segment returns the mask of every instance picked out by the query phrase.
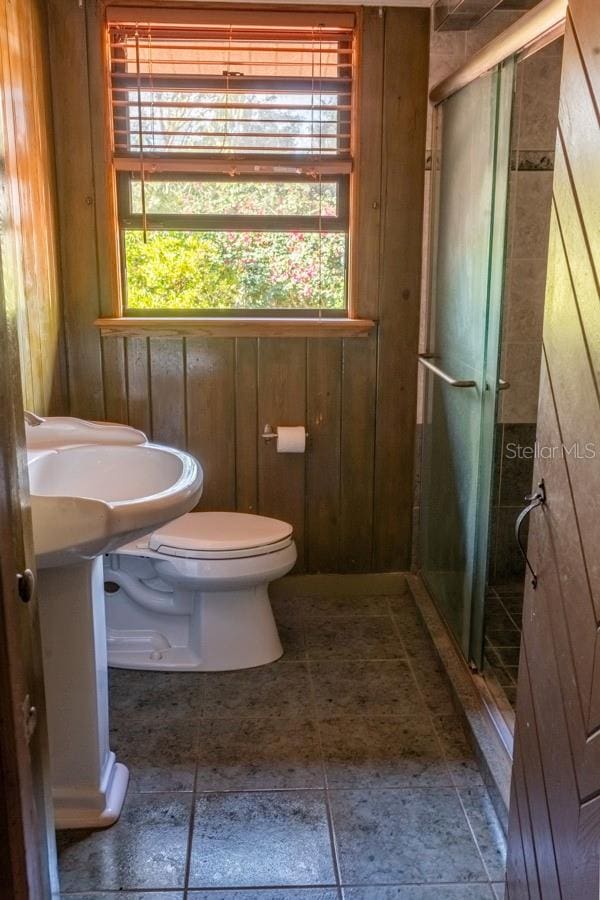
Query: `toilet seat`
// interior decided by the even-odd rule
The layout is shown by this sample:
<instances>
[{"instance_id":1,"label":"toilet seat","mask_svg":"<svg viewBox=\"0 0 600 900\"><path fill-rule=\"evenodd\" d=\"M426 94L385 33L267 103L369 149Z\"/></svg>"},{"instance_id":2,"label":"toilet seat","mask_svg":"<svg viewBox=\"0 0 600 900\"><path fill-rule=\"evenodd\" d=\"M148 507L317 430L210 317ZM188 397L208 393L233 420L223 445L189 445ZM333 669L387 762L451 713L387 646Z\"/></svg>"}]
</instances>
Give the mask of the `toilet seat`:
<instances>
[{"instance_id":1,"label":"toilet seat","mask_svg":"<svg viewBox=\"0 0 600 900\"><path fill-rule=\"evenodd\" d=\"M266 555L288 547L292 541L292 527L287 523L267 517L231 512L197 512L184 515L153 532L148 539L148 548L161 555L192 559L236 559Z\"/></svg>"}]
</instances>

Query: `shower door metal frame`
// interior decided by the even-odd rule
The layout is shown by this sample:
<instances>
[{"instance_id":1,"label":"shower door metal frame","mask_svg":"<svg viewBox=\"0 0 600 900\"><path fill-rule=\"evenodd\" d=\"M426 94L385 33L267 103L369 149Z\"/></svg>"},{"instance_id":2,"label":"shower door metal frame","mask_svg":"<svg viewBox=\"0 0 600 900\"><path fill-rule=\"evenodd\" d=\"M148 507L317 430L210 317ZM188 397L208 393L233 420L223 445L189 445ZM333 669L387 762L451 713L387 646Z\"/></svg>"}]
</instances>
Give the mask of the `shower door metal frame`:
<instances>
[{"instance_id":1,"label":"shower door metal frame","mask_svg":"<svg viewBox=\"0 0 600 900\"><path fill-rule=\"evenodd\" d=\"M432 378L441 378L453 389L480 390L481 417L480 422L480 448L476 478L477 501L476 505L474 562L467 607L463 608L463 625L460 637L452 631L467 661L477 669L481 669L483 664L484 621L493 474L494 438L498 393L508 387L499 379L500 334L506 248L508 184L510 166L510 137L515 65L514 58L496 66L497 73L493 170L494 174L491 213L485 325L484 375L481 385L471 379L460 379L460 373L448 374L432 361L436 359L431 333L437 293L436 262L438 249L437 228L439 214L441 158L438 148L442 123L443 101L434 108L434 144L432 159L431 233L429 263L430 278L427 345L430 351L419 355L419 361ZM425 401L427 405L429 387L426 382ZM422 461L426 459L425 440ZM424 581L429 583L423 571Z\"/></svg>"},{"instance_id":2,"label":"shower door metal frame","mask_svg":"<svg viewBox=\"0 0 600 900\"><path fill-rule=\"evenodd\" d=\"M491 515L498 402L500 392L511 387L500 378L501 335L504 304L508 226L508 207L511 161L511 136L516 79L516 59L512 57L501 64L498 91L495 174L488 296L488 314L485 394L481 424L482 432L489 440L482 440L482 445L489 455L487 459L480 456L476 558L477 562L474 579L469 650L469 658L481 672L483 666L485 615L485 596L488 576L491 529Z\"/></svg>"}]
</instances>

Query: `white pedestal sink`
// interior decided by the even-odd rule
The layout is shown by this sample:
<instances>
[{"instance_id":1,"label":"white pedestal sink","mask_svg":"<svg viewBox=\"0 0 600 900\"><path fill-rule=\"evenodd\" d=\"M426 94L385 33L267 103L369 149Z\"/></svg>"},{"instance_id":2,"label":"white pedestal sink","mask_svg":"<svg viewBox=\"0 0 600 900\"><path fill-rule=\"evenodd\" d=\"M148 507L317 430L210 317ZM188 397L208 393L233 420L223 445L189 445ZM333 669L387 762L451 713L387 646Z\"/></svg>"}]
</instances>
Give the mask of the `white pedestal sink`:
<instances>
[{"instance_id":1,"label":"white pedestal sink","mask_svg":"<svg viewBox=\"0 0 600 900\"><path fill-rule=\"evenodd\" d=\"M106 827L118 819L127 787L128 772L109 749L108 730L107 656L102 555L192 509L202 492L202 469L190 454L144 442L144 435L131 429L98 426L70 420L48 420L28 431L28 453L34 540L39 576L40 612L55 814L58 828ZM97 441L83 446L73 446L80 434ZM101 442L118 440L120 430L123 444ZM58 421L68 424L61 431Z\"/></svg>"}]
</instances>

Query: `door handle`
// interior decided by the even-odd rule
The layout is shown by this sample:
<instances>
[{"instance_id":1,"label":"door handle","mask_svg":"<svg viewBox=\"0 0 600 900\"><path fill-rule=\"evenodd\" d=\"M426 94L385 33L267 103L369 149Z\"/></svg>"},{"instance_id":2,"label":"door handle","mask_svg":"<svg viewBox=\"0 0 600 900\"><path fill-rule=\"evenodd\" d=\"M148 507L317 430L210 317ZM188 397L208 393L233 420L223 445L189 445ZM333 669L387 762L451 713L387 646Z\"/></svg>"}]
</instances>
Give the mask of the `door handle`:
<instances>
[{"instance_id":1,"label":"door handle","mask_svg":"<svg viewBox=\"0 0 600 900\"><path fill-rule=\"evenodd\" d=\"M476 387L476 382L473 380L459 380L453 378L433 363L431 360L437 358L432 354L418 354L418 362L421 364L452 387L461 388L465 388Z\"/></svg>"},{"instance_id":2,"label":"door handle","mask_svg":"<svg viewBox=\"0 0 600 900\"><path fill-rule=\"evenodd\" d=\"M534 590L537 588L538 581L538 577L531 564L524 546L521 539L521 528L525 520L533 510L540 506L545 505L546 501L546 492L543 478L538 485L538 490L534 493L525 497L529 503L520 513L515 523L515 536L521 553L525 561L527 567L531 573L532 579L531 583Z\"/></svg>"},{"instance_id":3,"label":"door handle","mask_svg":"<svg viewBox=\"0 0 600 900\"><path fill-rule=\"evenodd\" d=\"M22 602L29 603L33 597L35 589L35 577L33 572L27 568L21 573L17 573L17 589L18 595Z\"/></svg>"}]
</instances>

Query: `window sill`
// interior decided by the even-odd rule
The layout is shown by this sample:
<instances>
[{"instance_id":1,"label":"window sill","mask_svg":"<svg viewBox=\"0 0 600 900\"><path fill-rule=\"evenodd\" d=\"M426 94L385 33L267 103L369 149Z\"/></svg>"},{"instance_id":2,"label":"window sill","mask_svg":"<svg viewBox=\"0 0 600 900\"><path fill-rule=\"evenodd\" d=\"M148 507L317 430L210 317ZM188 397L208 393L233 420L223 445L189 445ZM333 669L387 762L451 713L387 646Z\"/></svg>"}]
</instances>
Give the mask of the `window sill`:
<instances>
[{"instance_id":1,"label":"window sill","mask_svg":"<svg viewBox=\"0 0 600 900\"><path fill-rule=\"evenodd\" d=\"M102 337L164 337L162 338L193 336L204 337L272 337L276 338L295 337L366 337L375 327L376 323L371 319L329 318L245 318L241 317L229 318L169 318L118 317L97 319L94 324L99 327Z\"/></svg>"}]
</instances>

